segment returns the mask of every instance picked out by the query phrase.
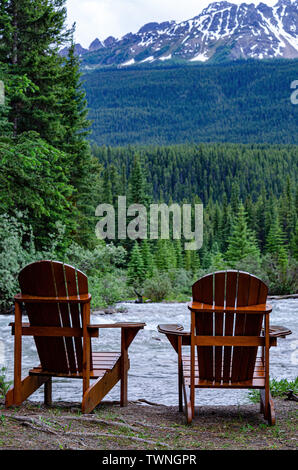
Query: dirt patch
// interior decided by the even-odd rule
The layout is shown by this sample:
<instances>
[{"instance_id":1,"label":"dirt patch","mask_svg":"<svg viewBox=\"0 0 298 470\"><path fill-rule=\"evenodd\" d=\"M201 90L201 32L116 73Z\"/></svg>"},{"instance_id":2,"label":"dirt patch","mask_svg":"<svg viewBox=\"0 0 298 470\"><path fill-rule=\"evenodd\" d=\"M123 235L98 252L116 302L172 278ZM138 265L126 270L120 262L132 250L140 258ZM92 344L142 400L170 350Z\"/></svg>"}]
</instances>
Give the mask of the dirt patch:
<instances>
[{"instance_id":1,"label":"dirt patch","mask_svg":"<svg viewBox=\"0 0 298 470\"><path fill-rule=\"evenodd\" d=\"M190 426L185 424L184 415L178 412L178 408L159 405L150 405L141 401L137 402L130 402L126 408L120 408L119 404L106 402L97 407L92 414L82 416L79 404L56 403L51 407L46 407L37 403L27 401L21 407L6 409L0 401L0 450L57 450L61 449L96 450L154 450L228 450L249 449L258 450L281 449L290 450L297 449L297 403L281 399L275 399L277 423L274 427L268 427L259 411L259 405L211 407L198 407L197 415Z\"/></svg>"}]
</instances>

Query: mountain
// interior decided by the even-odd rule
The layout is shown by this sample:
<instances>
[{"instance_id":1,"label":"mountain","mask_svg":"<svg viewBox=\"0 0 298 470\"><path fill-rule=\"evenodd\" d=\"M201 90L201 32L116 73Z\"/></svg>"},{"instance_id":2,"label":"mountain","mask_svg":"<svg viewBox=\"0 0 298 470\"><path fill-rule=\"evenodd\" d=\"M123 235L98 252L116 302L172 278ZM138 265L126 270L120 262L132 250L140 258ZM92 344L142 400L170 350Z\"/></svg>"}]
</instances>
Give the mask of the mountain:
<instances>
[{"instance_id":1,"label":"mountain","mask_svg":"<svg viewBox=\"0 0 298 470\"><path fill-rule=\"evenodd\" d=\"M152 22L142 26L137 33L129 33L119 39L110 36L102 42L96 38L87 50L78 43L75 50L82 58L82 65L86 68L97 66L127 66L135 64L165 61L206 61L219 62L227 60L247 59L252 58L256 59L285 58L289 59L298 58L298 0L280 0L272 8L264 3L258 5L243 3L238 5L225 1L212 3L197 16L189 20L178 23L174 21L169 21L161 23ZM64 48L62 54L67 53Z\"/></svg>"}]
</instances>

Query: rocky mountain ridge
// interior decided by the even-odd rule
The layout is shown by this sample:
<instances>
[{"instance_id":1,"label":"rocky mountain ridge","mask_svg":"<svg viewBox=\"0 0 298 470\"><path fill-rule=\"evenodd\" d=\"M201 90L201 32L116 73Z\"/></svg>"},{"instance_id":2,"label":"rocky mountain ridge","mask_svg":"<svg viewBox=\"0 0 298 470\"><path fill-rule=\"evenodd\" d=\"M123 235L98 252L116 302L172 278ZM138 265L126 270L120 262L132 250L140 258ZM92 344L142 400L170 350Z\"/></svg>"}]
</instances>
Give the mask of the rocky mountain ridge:
<instances>
[{"instance_id":1,"label":"rocky mountain ridge","mask_svg":"<svg viewBox=\"0 0 298 470\"><path fill-rule=\"evenodd\" d=\"M279 0L273 7L261 2L257 5L244 3L238 5L225 1L216 2L212 3L194 18L178 23L174 21L169 21L160 23L152 22L141 27L137 33L129 33L118 39L111 36L102 41L97 38L91 43L88 49L84 48L78 43L75 47L76 53L81 56L84 68L113 65L122 66L144 63L151 63L159 61L197 61L201 62L246 59L298 58L298 0ZM63 49L60 54L67 54L67 50Z\"/></svg>"}]
</instances>

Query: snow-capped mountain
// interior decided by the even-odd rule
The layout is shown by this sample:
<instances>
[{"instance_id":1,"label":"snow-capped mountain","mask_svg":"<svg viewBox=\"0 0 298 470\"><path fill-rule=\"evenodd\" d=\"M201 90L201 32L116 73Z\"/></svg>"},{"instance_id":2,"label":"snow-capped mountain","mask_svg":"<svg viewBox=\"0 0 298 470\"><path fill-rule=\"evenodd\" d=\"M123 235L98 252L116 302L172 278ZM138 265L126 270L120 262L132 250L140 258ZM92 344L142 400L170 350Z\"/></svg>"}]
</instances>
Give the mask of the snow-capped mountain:
<instances>
[{"instance_id":1,"label":"snow-capped mountain","mask_svg":"<svg viewBox=\"0 0 298 470\"><path fill-rule=\"evenodd\" d=\"M226 59L231 60L253 58L257 59L270 58L298 58L298 0L279 0L275 6L271 7L263 3L257 5L244 3L238 5L225 1L212 3L197 16L191 19L178 23L174 21L159 23L149 23L145 25L136 33L129 33L119 39L110 36L103 43L97 38L92 43L88 49L84 49L78 44L75 51L90 65L118 65L127 66L132 64L159 61L165 61L171 59L193 61L201 61Z\"/></svg>"}]
</instances>

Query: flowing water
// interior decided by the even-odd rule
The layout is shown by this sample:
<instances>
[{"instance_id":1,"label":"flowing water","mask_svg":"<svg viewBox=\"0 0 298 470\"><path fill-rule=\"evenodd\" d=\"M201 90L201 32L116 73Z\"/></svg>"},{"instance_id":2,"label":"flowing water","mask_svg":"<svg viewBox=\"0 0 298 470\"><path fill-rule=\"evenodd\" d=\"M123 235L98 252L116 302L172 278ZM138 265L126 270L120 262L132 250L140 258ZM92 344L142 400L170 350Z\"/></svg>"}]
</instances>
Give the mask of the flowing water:
<instances>
[{"instance_id":1,"label":"flowing water","mask_svg":"<svg viewBox=\"0 0 298 470\"><path fill-rule=\"evenodd\" d=\"M170 405L176 405L178 396L177 379L177 355L165 336L157 332L157 325L164 323L179 323L189 330L190 316L187 304L161 304L137 304L125 303L120 305L128 311L109 315L104 315L95 312L92 316L92 323L109 323L123 321L141 321L146 323L146 327L138 333L130 348L130 367L128 383L128 396L129 400L145 399L153 402ZM298 299L287 299L285 300L273 300L269 302L273 307L270 319L271 325L281 325L291 330L293 335L278 339L278 346L270 349L270 377L280 379L284 378L293 379L297 376L298 352ZM196 394L197 404L243 404L248 402L247 390L208 390L199 389ZM7 369L7 378L12 381L13 373L13 337L8 323L14 321L13 316L0 316L0 367L4 365ZM82 391L82 381L77 379L53 379L53 400L75 402L80 402ZM110 351L120 350L120 329L102 329L99 337L92 340L93 351L105 350ZM23 375L27 374L28 370L39 363L33 339L29 337L23 337ZM119 384L105 397L105 400L119 400L120 389ZM42 387L31 396L29 400L43 401L43 391ZM25 316L23 322L27 321Z\"/></svg>"}]
</instances>

